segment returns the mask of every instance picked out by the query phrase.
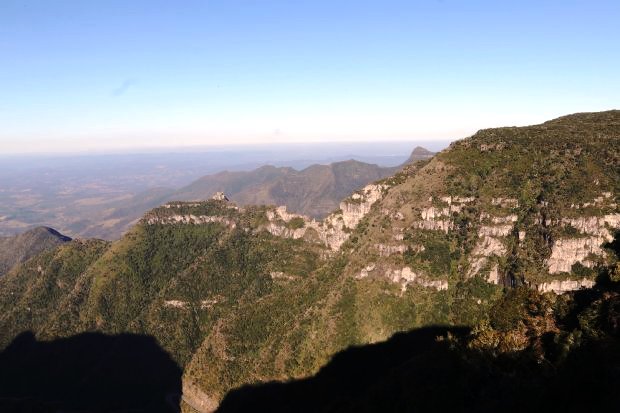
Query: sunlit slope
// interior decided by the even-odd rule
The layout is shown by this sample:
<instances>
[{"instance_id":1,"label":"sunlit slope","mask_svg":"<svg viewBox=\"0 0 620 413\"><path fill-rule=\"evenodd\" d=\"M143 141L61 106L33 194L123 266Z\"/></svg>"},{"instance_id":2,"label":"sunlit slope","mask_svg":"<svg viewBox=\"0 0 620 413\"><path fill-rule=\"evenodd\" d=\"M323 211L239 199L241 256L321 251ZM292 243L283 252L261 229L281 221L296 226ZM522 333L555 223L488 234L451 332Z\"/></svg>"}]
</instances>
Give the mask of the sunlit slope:
<instances>
[{"instance_id":1,"label":"sunlit slope","mask_svg":"<svg viewBox=\"0 0 620 413\"><path fill-rule=\"evenodd\" d=\"M610 256L603 248L619 225L617 199L620 188L620 111L591 114L578 114L531 127L490 129L458 142L429 161L416 164L381 182L384 194L350 234L341 249L314 277L295 283L293 294L268 296L221 319L216 330L211 331L187 368L185 382L194 396L218 400L230 389L249 382L305 376L314 372L329 359L330 355L348 346L386 339L395 332L432 324L474 325L488 319L489 309L500 296L503 286L527 285L538 290L562 292L593 285L600 266L607 264Z\"/></svg>"}]
</instances>

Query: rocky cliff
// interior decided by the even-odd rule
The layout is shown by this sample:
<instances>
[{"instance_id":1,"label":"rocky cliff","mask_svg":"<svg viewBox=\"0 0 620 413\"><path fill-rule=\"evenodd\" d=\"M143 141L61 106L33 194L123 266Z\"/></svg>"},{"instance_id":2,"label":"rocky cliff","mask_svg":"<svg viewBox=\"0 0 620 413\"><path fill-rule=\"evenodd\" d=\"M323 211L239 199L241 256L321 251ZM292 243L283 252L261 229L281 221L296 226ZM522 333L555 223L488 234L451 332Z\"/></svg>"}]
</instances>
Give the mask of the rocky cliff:
<instances>
[{"instance_id":1,"label":"rocky cliff","mask_svg":"<svg viewBox=\"0 0 620 413\"><path fill-rule=\"evenodd\" d=\"M154 336L183 368L186 405L211 411L231 390L252 383L300 378L316 373L336 353L348 347L387 340L393 333L431 324L485 326L497 312L504 318L496 321L500 329L530 307L526 300L501 304L507 290L538 297L536 303L566 303L574 290L593 287L617 265L617 257L609 252L619 228L620 158L620 111L579 114L528 127L483 130L454 144L429 160L420 161L349 196L323 220L308 218L281 206L237 206L222 196L199 202L171 202L149 212L120 241L110 244L73 242L29 261L0 281L0 346L26 326L43 339L92 330L114 333L129 331ZM518 323L508 340L520 349L527 348L529 338ZM545 310L534 326L540 334L553 329ZM483 337L489 343L498 343L494 336Z\"/></svg>"},{"instance_id":2,"label":"rocky cliff","mask_svg":"<svg viewBox=\"0 0 620 413\"><path fill-rule=\"evenodd\" d=\"M597 275L612 259L605 246L619 226L618 195L620 191L620 112L574 115L531 127L484 130L455 143L429 161L416 163L391 177L376 183L371 196L350 197L339 210L321 222L305 219L282 208L269 211L265 228L274 235L327 244L331 251L327 264L313 278L291 282L285 295L272 296L239 310L244 317L224 317L217 333L208 334L186 370L185 380L200 388L212 398L219 399L229 388L241 385L250 376L252 381L295 378L317 370L334 352L349 345L384 340L395 331L433 323L470 325L486 318L505 286L522 286L556 295L594 286ZM259 330L249 327L257 322L263 327ZM232 343L246 342L243 349Z\"/></svg>"}]
</instances>

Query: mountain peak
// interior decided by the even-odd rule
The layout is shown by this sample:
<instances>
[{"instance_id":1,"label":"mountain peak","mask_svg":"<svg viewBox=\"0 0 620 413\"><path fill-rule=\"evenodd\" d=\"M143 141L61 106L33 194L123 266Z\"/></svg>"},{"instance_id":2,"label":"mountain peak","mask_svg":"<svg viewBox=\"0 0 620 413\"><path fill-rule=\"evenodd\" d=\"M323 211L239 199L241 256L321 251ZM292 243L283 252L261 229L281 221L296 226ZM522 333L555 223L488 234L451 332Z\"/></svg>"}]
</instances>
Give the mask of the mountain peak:
<instances>
[{"instance_id":1,"label":"mountain peak","mask_svg":"<svg viewBox=\"0 0 620 413\"><path fill-rule=\"evenodd\" d=\"M421 160L430 158L435 155L435 153L428 150L427 149L420 146L416 146L411 153L409 157L404 163L405 165Z\"/></svg>"},{"instance_id":2,"label":"mountain peak","mask_svg":"<svg viewBox=\"0 0 620 413\"><path fill-rule=\"evenodd\" d=\"M71 241L72 239L49 227L41 226L27 231L21 234L5 238L0 238L0 276L7 272L14 266L25 261L38 254L64 243Z\"/></svg>"},{"instance_id":3,"label":"mountain peak","mask_svg":"<svg viewBox=\"0 0 620 413\"><path fill-rule=\"evenodd\" d=\"M53 228L45 226L40 226L25 232L22 236L28 234L36 235L41 236L47 236L58 239L61 242L68 242L72 240L70 237L64 235L58 231Z\"/></svg>"}]
</instances>

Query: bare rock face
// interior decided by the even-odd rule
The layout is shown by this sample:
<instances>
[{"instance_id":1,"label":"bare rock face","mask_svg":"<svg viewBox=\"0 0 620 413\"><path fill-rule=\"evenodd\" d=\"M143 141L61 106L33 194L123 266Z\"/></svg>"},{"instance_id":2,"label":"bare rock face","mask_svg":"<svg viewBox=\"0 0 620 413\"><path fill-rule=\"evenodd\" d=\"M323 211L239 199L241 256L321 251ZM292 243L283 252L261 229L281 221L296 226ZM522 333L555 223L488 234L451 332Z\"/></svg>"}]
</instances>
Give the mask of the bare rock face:
<instances>
[{"instance_id":1,"label":"bare rock face","mask_svg":"<svg viewBox=\"0 0 620 413\"><path fill-rule=\"evenodd\" d=\"M483 236L480 237L471 254L470 263L469 261L470 267L468 274L470 276L476 275L485 265L490 257L494 256L501 257L505 256L507 251L506 248L500 239L492 236Z\"/></svg>"},{"instance_id":2,"label":"bare rock face","mask_svg":"<svg viewBox=\"0 0 620 413\"><path fill-rule=\"evenodd\" d=\"M498 285L500 282L499 269L497 264L495 264L491 269L487 278L487 282Z\"/></svg>"},{"instance_id":3,"label":"bare rock face","mask_svg":"<svg viewBox=\"0 0 620 413\"><path fill-rule=\"evenodd\" d=\"M422 209L420 214L421 220L414 221L412 224L412 228L427 230L439 231L447 233L455 227L451 219L453 214L461 212L466 205L476 200L472 197L444 196L438 199L445 206L437 206L433 205ZM428 202L433 202L433 197L431 197Z\"/></svg>"},{"instance_id":4,"label":"bare rock face","mask_svg":"<svg viewBox=\"0 0 620 413\"><path fill-rule=\"evenodd\" d=\"M593 280L589 280L585 278L581 280L555 280L537 285L537 290L541 292L553 292L557 294L561 294L567 292L579 290L583 288L592 288L595 283Z\"/></svg>"},{"instance_id":5,"label":"bare rock face","mask_svg":"<svg viewBox=\"0 0 620 413\"><path fill-rule=\"evenodd\" d=\"M478 230L478 240L471 254L469 262L469 267L468 276L474 276L483 268L491 257L502 257L506 255L507 250L504 244L503 239L509 236L512 232L514 228L514 224L517 220L516 215L492 216L487 213L482 213L480 217L481 225ZM499 284L499 278L497 265L495 265L488 277L489 282ZM500 201L496 201L497 205L503 205L508 202L503 199Z\"/></svg>"},{"instance_id":6,"label":"bare rock face","mask_svg":"<svg viewBox=\"0 0 620 413\"><path fill-rule=\"evenodd\" d=\"M212 197L213 200L220 201L229 201L229 198L223 193L225 192L218 191L220 192L216 192Z\"/></svg>"},{"instance_id":7,"label":"bare rock face","mask_svg":"<svg viewBox=\"0 0 620 413\"><path fill-rule=\"evenodd\" d=\"M606 240L602 237L585 237L581 238L569 238L557 240L553 245L551 257L546 261L549 269L549 273L554 274L552 273L570 272L572 267L575 263L579 262L588 267L592 265L585 259L591 254L599 255L602 254L602 248L599 246Z\"/></svg>"},{"instance_id":8,"label":"bare rock face","mask_svg":"<svg viewBox=\"0 0 620 413\"><path fill-rule=\"evenodd\" d=\"M503 197L490 198L491 209L482 209L479 216L480 221L477 227L477 241L469 256L467 274L470 277L485 271L483 275L490 283L500 284L500 269L495 261L509 254L507 246L515 242L522 246L526 240L527 232L520 226L517 211L519 204L518 199ZM576 235L562 237L555 240L551 246L551 254L546 262L550 274L561 273L570 273L575 262L591 268L594 264L594 256L604 256L602 245L611 240L613 231L620 226L620 214L608 213L599 216L563 217L552 221L541 217L537 224L548 227L563 228L572 228ZM427 206L421 209L418 219L411 222L411 228L449 233L455 229L454 217L459 215L468 204L480 201L474 198L441 196L429 198ZM592 201L577 205L572 208L585 212L587 208L601 208L601 211L612 211L617 206L612 202L614 198L612 192L605 192ZM380 256L389 256L397 252L396 246L377 244ZM542 201L541 206L546 208L546 203Z\"/></svg>"},{"instance_id":9,"label":"bare rock face","mask_svg":"<svg viewBox=\"0 0 620 413\"><path fill-rule=\"evenodd\" d=\"M219 405L219 400L208 395L198 386L183 380L182 387L182 401L191 407L192 410L201 413L211 413L216 411Z\"/></svg>"},{"instance_id":10,"label":"bare rock face","mask_svg":"<svg viewBox=\"0 0 620 413\"><path fill-rule=\"evenodd\" d=\"M424 287L431 288L439 291L448 289L448 284L447 280L434 280L420 274L413 272L408 266L400 269L394 269L386 273L386 277L393 282L401 285L401 291L406 291L408 285L413 284L417 284Z\"/></svg>"},{"instance_id":11,"label":"bare rock face","mask_svg":"<svg viewBox=\"0 0 620 413\"><path fill-rule=\"evenodd\" d=\"M388 268L383 272L383 276L390 281L401 286L401 292L405 292L408 286L415 284L423 287L430 288L440 291L448 289L448 281L443 279L432 279L422 274L415 272L408 267L401 268ZM375 272L379 272L382 270L374 264L371 264L360 271L356 278L361 279L368 277Z\"/></svg>"},{"instance_id":12,"label":"bare rock face","mask_svg":"<svg viewBox=\"0 0 620 413\"><path fill-rule=\"evenodd\" d=\"M235 221L226 217L218 216L183 214L176 214L163 217L150 217L145 220L148 225L162 224L160 225L185 224L197 224L220 223L232 228L236 227Z\"/></svg>"},{"instance_id":13,"label":"bare rock face","mask_svg":"<svg viewBox=\"0 0 620 413\"><path fill-rule=\"evenodd\" d=\"M372 205L382 197L384 185L370 184L365 187L359 192L354 193L349 199L340 203L340 209L342 212L342 221L345 226L350 229L355 228L361 219L370 212ZM334 216L330 215L327 219L328 220Z\"/></svg>"},{"instance_id":14,"label":"bare rock face","mask_svg":"<svg viewBox=\"0 0 620 413\"><path fill-rule=\"evenodd\" d=\"M274 235L296 239L304 237L310 229L315 231L320 241L332 250L337 251L348 238L350 233L370 210L373 204L382 197L384 185L370 184L354 194L348 199L340 203L340 210L326 217L322 222L297 214L289 213L284 205L267 214L269 224L264 228ZM302 227L292 228L286 225L294 220L304 223Z\"/></svg>"},{"instance_id":15,"label":"bare rock face","mask_svg":"<svg viewBox=\"0 0 620 413\"><path fill-rule=\"evenodd\" d=\"M620 227L620 214L610 214L599 217L597 216L574 218L562 218L561 223L572 227L579 232L579 236L570 238L560 238L553 243L551 256L547 261L549 273L553 273L570 272L573 265L579 263L585 266L590 266L593 264L587 259L591 255L603 255L602 244L613 239L612 228L616 228Z\"/></svg>"},{"instance_id":16,"label":"bare rock face","mask_svg":"<svg viewBox=\"0 0 620 413\"><path fill-rule=\"evenodd\" d=\"M383 257L387 257L396 254L401 254L407 251L407 246L403 244L396 245L376 244L376 247L379 253L379 256ZM424 247L420 245L416 251L419 252L423 251Z\"/></svg>"}]
</instances>

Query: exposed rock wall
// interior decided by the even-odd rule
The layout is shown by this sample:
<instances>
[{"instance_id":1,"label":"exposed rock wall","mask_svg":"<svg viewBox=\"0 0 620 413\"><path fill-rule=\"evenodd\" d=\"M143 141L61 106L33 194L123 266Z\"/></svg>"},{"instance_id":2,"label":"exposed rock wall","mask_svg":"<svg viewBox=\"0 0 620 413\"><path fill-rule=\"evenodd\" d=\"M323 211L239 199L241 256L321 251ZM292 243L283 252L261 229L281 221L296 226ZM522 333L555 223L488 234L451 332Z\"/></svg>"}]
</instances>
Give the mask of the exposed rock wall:
<instances>
[{"instance_id":1,"label":"exposed rock wall","mask_svg":"<svg viewBox=\"0 0 620 413\"><path fill-rule=\"evenodd\" d=\"M611 241L613 237L612 228L616 228L620 227L620 214L610 214L602 216L594 216L574 218L562 218L559 222L563 225L569 225L580 233L578 237L567 237L558 239L553 243L551 256L547 261L547 265L551 274L565 272L570 272L573 265L579 263L585 266L592 266L592 262L587 259L591 255L603 255L602 245L606 242ZM549 221L547 224L558 224Z\"/></svg>"},{"instance_id":2,"label":"exposed rock wall","mask_svg":"<svg viewBox=\"0 0 620 413\"><path fill-rule=\"evenodd\" d=\"M374 245L377 249L381 257L387 257L396 254L401 254L407 251L407 246L403 244L393 245L379 244ZM420 246L416 250L416 252L420 252L424 250L424 246Z\"/></svg>"},{"instance_id":3,"label":"exposed rock wall","mask_svg":"<svg viewBox=\"0 0 620 413\"><path fill-rule=\"evenodd\" d=\"M581 280L555 280L543 283L536 286L536 289L541 292L553 292L557 294L560 294L585 288L592 288L595 283L593 280L589 280L585 278Z\"/></svg>"},{"instance_id":4,"label":"exposed rock wall","mask_svg":"<svg viewBox=\"0 0 620 413\"><path fill-rule=\"evenodd\" d=\"M149 225L160 224L164 225L177 224L197 224L220 223L232 228L236 228L236 222L228 217L216 216L185 214L176 214L172 215L157 217L159 216L154 216L147 218L145 222Z\"/></svg>"},{"instance_id":5,"label":"exposed rock wall","mask_svg":"<svg viewBox=\"0 0 620 413\"><path fill-rule=\"evenodd\" d=\"M322 221L317 221L301 215L289 213L284 205L268 212L267 216L269 223L264 228L271 233L277 236L287 237L296 239L304 237L310 228L316 232L320 241L334 251L338 250L347 239L352 231L370 210L373 204L381 198L385 186L371 184L354 194L348 199L340 203L340 210L328 216ZM303 228L290 228L285 225L296 218L303 220Z\"/></svg>"},{"instance_id":6,"label":"exposed rock wall","mask_svg":"<svg viewBox=\"0 0 620 413\"><path fill-rule=\"evenodd\" d=\"M195 412L202 413L211 413L216 411L219 405L218 400L208 395L197 386L187 382L186 380L183 380L182 387L182 401L191 407Z\"/></svg>"},{"instance_id":7,"label":"exposed rock wall","mask_svg":"<svg viewBox=\"0 0 620 413\"><path fill-rule=\"evenodd\" d=\"M408 285L416 284L423 287L432 288L439 291L448 289L448 281L443 279L432 279L422 274L416 273L408 267L398 268L397 269L389 268L383 271L374 264L371 264L360 271L356 278L361 279L371 276L375 273L379 276L381 275L390 281L401 286L401 292L406 292Z\"/></svg>"},{"instance_id":8,"label":"exposed rock wall","mask_svg":"<svg viewBox=\"0 0 620 413\"><path fill-rule=\"evenodd\" d=\"M346 200L340 203L339 207L342 212L342 222L347 228L351 229L355 228L362 218L369 213L372 206L375 202L381 199L385 186L381 185L371 184L363 188L362 191L354 193L349 200ZM333 221L334 215L332 214L327 219L327 221Z\"/></svg>"}]
</instances>

